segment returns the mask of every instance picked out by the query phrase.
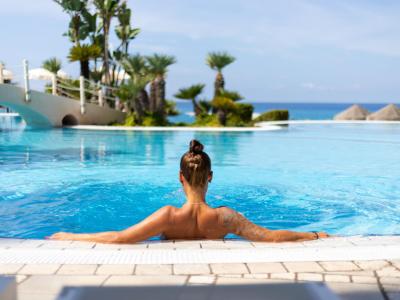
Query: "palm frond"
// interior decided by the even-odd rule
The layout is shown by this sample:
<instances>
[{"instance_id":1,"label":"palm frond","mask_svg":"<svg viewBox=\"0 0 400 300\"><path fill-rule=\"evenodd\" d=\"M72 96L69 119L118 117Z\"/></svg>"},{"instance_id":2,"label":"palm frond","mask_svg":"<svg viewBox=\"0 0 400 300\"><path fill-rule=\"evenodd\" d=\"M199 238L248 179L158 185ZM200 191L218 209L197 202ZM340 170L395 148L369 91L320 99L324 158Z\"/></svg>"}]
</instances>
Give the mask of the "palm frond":
<instances>
[{"instance_id":1,"label":"palm frond","mask_svg":"<svg viewBox=\"0 0 400 300\"><path fill-rule=\"evenodd\" d=\"M42 65L43 68L55 74L60 70L62 66L62 61L55 57L53 57L44 61Z\"/></svg>"},{"instance_id":2,"label":"palm frond","mask_svg":"<svg viewBox=\"0 0 400 300\"><path fill-rule=\"evenodd\" d=\"M99 46L95 45L82 44L82 45L75 46L70 49L70 52L68 58L71 62L78 61L88 61L88 60L100 57L102 52L101 48Z\"/></svg>"},{"instance_id":3,"label":"palm frond","mask_svg":"<svg viewBox=\"0 0 400 300\"><path fill-rule=\"evenodd\" d=\"M189 87L179 89L178 93L177 93L173 96L179 99L191 100L195 99L202 93L205 86L204 84L196 84Z\"/></svg>"},{"instance_id":4,"label":"palm frond","mask_svg":"<svg viewBox=\"0 0 400 300\"><path fill-rule=\"evenodd\" d=\"M149 68L152 73L156 75L160 75L162 76L166 74L169 66L176 63L176 60L174 56L155 54L151 56L147 56L146 59L149 65Z\"/></svg>"},{"instance_id":5,"label":"palm frond","mask_svg":"<svg viewBox=\"0 0 400 300\"><path fill-rule=\"evenodd\" d=\"M206 62L206 64L212 69L221 72L223 68L232 63L236 60L235 57L232 56L226 52L212 52L207 55Z\"/></svg>"}]
</instances>

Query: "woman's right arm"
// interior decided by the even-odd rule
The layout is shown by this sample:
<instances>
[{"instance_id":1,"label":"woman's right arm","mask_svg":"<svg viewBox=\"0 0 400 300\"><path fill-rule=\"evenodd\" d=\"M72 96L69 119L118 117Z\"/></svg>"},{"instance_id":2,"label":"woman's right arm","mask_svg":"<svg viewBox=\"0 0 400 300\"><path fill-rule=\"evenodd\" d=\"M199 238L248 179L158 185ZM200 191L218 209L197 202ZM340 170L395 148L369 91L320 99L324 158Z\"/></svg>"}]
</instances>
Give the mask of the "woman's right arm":
<instances>
[{"instance_id":1,"label":"woman's right arm","mask_svg":"<svg viewBox=\"0 0 400 300\"><path fill-rule=\"evenodd\" d=\"M292 242L312 240L328 237L328 233L320 232L317 234L313 232L299 232L284 230L271 230L257 225L248 220L241 214L227 207L218 208L220 222L229 232L237 235L252 241L275 242Z\"/></svg>"}]
</instances>

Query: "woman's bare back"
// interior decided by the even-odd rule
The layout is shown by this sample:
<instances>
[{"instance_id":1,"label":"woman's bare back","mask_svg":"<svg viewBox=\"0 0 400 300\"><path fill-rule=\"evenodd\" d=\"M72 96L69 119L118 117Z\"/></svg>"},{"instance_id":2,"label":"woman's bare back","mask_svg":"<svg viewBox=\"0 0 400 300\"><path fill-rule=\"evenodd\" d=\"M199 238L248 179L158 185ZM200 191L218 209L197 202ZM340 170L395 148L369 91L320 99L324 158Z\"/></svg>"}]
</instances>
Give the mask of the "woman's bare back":
<instances>
[{"instance_id":1,"label":"woman's bare back","mask_svg":"<svg viewBox=\"0 0 400 300\"><path fill-rule=\"evenodd\" d=\"M166 228L162 234L164 238L169 239L220 239L229 233L226 227L223 226L223 222L221 222L221 215L220 208L212 208L204 203L200 203L196 204L187 204L180 208L173 207L171 210L170 225Z\"/></svg>"}]
</instances>

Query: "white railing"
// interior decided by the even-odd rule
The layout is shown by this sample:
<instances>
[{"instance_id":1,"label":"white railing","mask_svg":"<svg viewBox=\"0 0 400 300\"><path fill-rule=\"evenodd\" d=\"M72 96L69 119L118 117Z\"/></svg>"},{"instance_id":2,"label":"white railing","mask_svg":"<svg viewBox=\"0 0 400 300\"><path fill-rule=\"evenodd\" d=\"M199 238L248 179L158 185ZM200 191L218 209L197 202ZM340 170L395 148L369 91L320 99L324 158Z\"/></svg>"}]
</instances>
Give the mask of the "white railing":
<instances>
[{"instance_id":1,"label":"white railing","mask_svg":"<svg viewBox=\"0 0 400 300\"><path fill-rule=\"evenodd\" d=\"M113 103L116 110L120 110L120 102L118 97L113 96L118 89L113 87L108 86L86 79L82 76L79 77L79 81L71 79L62 78L53 73L50 80L49 78L39 80L51 81L51 94L61 96L80 101L81 114L86 114L86 103L96 104L102 107L109 103ZM22 65L23 69L23 75L17 79L22 79L23 85L25 92L25 101L27 102L31 101L30 88L29 64L27 60L24 60ZM15 84L15 80L16 76L12 75L12 81L10 82L9 78L5 79L5 68L0 62L0 84L9 83Z\"/></svg>"}]
</instances>

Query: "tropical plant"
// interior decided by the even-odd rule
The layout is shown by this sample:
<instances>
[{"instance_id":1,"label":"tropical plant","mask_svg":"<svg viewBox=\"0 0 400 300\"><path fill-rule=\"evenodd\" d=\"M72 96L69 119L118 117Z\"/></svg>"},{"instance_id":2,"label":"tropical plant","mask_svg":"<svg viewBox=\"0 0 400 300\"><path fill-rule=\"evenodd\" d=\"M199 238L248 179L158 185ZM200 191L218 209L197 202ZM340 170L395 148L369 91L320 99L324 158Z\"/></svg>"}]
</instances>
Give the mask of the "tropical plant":
<instances>
[{"instance_id":1,"label":"tropical plant","mask_svg":"<svg viewBox=\"0 0 400 300\"><path fill-rule=\"evenodd\" d=\"M149 70L153 77L151 82L150 93L150 112L154 113L160 116L161 119L165 118L165 76L168 70L168 67L176 62L176 60L173 56L165 55L154 54L154 55L146 57L149 66Z\"/></svg>"},{"instance_id":2,"label":"tropical plant","mask_svg":"<svg viewBox=\"0 0 400 300\"><path fill-rule=\"evenodd\" d=\"M202 110L197 101L197 97L202 93L205 86L204 84L196 84L189 87L180 89L174 96L179 99L190 100L192 101L194 114L197 116L201 114Z\"/></svg>"},{"instance_id":3,"label":"tropical plant","mask_svg":"<svg viewBox=\"0 0 400 300\"><path fill-rule=\"evenodd\" d=\"M242 95L235 91L231 91L223 89L220 89L218 93L218 95L223 97L228 98L235 102L238 101L243 100L244 98Z\"/></svg>"},{"instance_id":4,"label":"tropical plant","mask_svg":"<svg viewBox=\"0 0 400 300\"><path fill-rule=\"evenodd\" d=\"M70 52L68 58L71 62L78 61L80 62L80 75L86 77L84 78L89 79L90 75L89 62L92 59L97 58L101 56L101 50L97 45L93 45L81 44L83 45L73 46L70 50Z\"/></svg>"},{"instance_id":5,"label":"tropical plant","mask_svg":"<svg viewBox=\"0 0 400 300\"><path fill-rule=\"evenodd\" d=\"M42 63L42 67L47 70L51 72L52 73L57 74L57 72L61 70L62 64L61 60L60 60L55 57L53 57L46 60Z\"/></svg>"},{"instance_id":6,"label":"tropical plant","mask_svg":"<svg viewBox=\"0 0 400 300\"><path fill-rule=\"evenodd\" d=\"M97 13L101 20L101 24L104 38L103 39L103 70L105 78L105 83L109 85L111 80L110 75L110 67L109 44L109 38L111 22L113 17L117 16L120 0L93 0L93 3L97 10Z\"/></svg>"},{"instance_id":7,"label":"tropical plant","mask_svg":"<svg viewBox=\"0 0 400 300\"><path fill-rule=\"evenodd\" d=\"M141 104L138 100L138 95L143 88L147 85L148 81L142 80L135 80L130 79L121 85L116 93L119 98L134 110L135 118L136 123L141 124L143 120L144 112L143 108Z\"/></svg>"},{"instance_id":8,"label":"tropical plant","mask_svg":"<svg viewBox=\"0 0 400 300\"><path fill-rule=\"evenodd\" d=\"M144 57L139 54L130 55L123 57L121 61L118 61L127 74L134 80L142 80L147 82L151 82L151 77L149 71L147 63ZM139 102L142 106L145 111L149 111L149 99L148 94L144 85L137 97Z\"/></svg>"},{"instance_id":9,"label":"tropical plant","mask_svg":"<svg viewBox=\"0 0 400 300\"><path fill-rule=\"evenodd\" d=\"M227 53L228 52L213 52L209 53L206 59L206 64L212 69L216 71L217 71L217 73L214 85L214 96L217 96L220 90L224 89L225 83L222 71L226 66L234 62L235 58Z\"/></svg>"},{"instance_id":10,"label":"tropical plant","mask_svg":"<svg viewBox=\"0 0 400 300\"><path fill-rule=\"evenodd\" d=\"M231 99L226 97L220 96L218 96L213 99L212 104L217 110L217 114L218 118L220 124L224 126L226 125L227 117L228 113L234 111L236 107L235 102Z\"/></svg>"},{"instance_id":11,"label":"tropical plant","mask_svg":"<svg viewBox=\"0 0 400 300\"><path fill-rule=\"evenodd\" d=\"M85 21L83 15L88 12L87 6L88 4L88 0L53 0L62 7L64 11L70 15L70 20L68 32L64 34L69 37L72 42L77 46L80 44L80 41L86 39L89 33L88 25Z\"/></svg>"}]
</instances>

